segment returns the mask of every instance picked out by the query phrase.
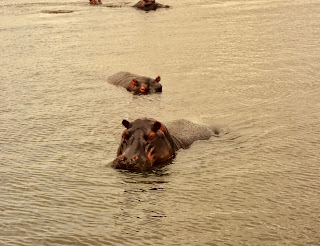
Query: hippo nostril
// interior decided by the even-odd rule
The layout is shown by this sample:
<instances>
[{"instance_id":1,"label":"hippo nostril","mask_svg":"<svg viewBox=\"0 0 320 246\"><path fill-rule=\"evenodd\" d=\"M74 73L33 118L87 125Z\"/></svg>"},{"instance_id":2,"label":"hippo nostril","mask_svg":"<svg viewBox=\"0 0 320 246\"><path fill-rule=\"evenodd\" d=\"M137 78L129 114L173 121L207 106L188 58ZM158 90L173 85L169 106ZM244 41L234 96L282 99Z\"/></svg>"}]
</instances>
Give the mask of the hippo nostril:
<instances>
[{"instance_id":1,"label":"hippo nostril","mask_svg":"<svg viewBox=\"0 0 320 246\"><path fill-rule=\"evenodd\" d=\"M125 156L121 155L118 157L119 163L124 164L127 162L127 158Z\"/></svg>"}]
</instances>

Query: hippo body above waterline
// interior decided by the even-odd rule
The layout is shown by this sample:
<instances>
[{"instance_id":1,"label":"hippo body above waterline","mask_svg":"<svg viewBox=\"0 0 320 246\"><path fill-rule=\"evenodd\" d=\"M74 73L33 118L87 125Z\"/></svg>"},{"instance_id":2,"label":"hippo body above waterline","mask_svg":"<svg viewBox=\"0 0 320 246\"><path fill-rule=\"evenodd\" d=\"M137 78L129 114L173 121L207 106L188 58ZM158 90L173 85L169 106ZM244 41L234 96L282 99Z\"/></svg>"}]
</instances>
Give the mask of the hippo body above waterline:
<instances>
[{"instance_id":1,"label":"hippo body above waterline","mask_svg":"<svg viewBox=\"0 0 320 246\"><path fill-rule=\"evenodd\" d=\"M138 9L146 11L155 10L159 8L170 8L170 6L169 5L165 5L158 3L155 2L155 0L142 0L140 1L134 5L132 6Z\"/></svg>"},{"instance_id":2,"label":"hippo body above waterline","mask_svg":"<svg viewBox=\"0 0 320 246\"><path fill-rule=\"evenodd\" d=\"M89 0L89 4L94 5L102 4L102 1L100 0Z\"/></svg>"},{"instance_id":3,"label":"hippo body above waterline","mask_svg":"<svg viewBox=\"0 0 320 246\"><path fill-rule=\"evenodd\" d=\"M130 92L136 95L143 95L162 92L162 85L159 83L161 79L159 75L154 79L148 77L136 75L128 72L118 72L107 79L109 83L116 85L121 86L125 88Z\"/></svg>"},{"instance_id":4,"label":"hippo body above waterline","mask_svg":"<svg viewBox=\"0 0 320 246\"><path fill-rule=\"evenodd\" d=\"M174 158L177 150L181 148L186 149L194 142L197 140L206 140L217 133L206 126L196 124L187 120L177 120L170 122L165 125L162 123L153 119L143 118L145 119L138 119L132 122L125 120L121 122L126 128L123 133L120 145L117 152L117 158L112 163L112 167L118 169L123 169L143 171L148 170L156 164L168 161Z\"/></svg>"}]
</instances>

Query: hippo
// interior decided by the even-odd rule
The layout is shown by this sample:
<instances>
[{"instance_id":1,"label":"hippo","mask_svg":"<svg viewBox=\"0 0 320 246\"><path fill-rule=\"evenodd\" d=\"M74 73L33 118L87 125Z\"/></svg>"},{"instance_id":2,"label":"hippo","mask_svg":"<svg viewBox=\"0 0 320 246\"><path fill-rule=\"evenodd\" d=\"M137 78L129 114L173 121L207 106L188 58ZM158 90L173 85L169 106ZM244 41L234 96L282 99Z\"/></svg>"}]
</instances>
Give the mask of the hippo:
<instances>
[{"instance_id":1,"label":"hippo","mask_svg":"<svg viewBox=\"0 0 320 246\"><path fill-rule=\"evenodd\" d=\"M98 0L89 0L89 4L93 5L102 4L102 1L100 0L96 1Z\"/></svg>"},{"instance_id":2,"label":"hippo","mask_svg":"<svg viewBox=\"0 0 320 246\"><path fill-rule=\"evenodd\" d=\"M42 13L53 14L61 14L72 13L75 11L71 10L46 10L42 11Z\"/></svg>"},{"instance_id":3,"label":"hippo","mask_svg":"<svg viewBox=\"0 0 320 246\"><path fill-rule=\"evenodd\" d=\"M171 7L169 5L165 5L161 4L155 2L155 0L142 0L140 1L133 6L134 7L138 9L146 11L155 10L159 8L167 8Z\"/></svg>"},{"instance_id":4,"label":"hippo","mask_svg":"<svg viewBox=\"0 0 320 246\"><path fill-rule=\"evenodd\" d=\"M146 171L157 164L172 160L175 156L178 149L187 149L191 144L197 140L206 140L219 132L215 131L204 125L199 125L184 119L168 122L166 125L156 120L149 118L144 118L130 122L124 119L122 123L126 129L123 131L120 145L117 151L117 158L112 162L111 166L116 169L123 169L139 171Z\"/></svg>"},{"instance_id":5,"label":"hippo","mask_svg":"<svg viewBox=\"0 0 320 246\"><path fill-rule=\"evenodd\" d=\"M162 85L159 83L161 79L159 75L154 79L148 77L136 75L128 72L118 72L108 78L108 82L115 85L121 86L125 88L130 92L135 95L143 95L155 93L161 93L162 91Z\"/></svg>"}]
</instances>

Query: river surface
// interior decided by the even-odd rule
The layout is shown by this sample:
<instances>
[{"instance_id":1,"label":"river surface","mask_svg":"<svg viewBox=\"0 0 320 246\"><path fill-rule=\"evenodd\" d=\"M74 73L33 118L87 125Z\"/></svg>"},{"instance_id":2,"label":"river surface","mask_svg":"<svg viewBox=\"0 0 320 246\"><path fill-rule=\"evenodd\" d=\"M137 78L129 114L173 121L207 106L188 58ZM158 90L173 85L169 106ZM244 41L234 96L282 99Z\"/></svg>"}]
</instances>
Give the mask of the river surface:
<instances>
[{"instance_id":1,"label":"river surface","mask_svg":"<svg viewBox=\"0 0 320 246\"><path fill-rule=\"evenodd\" d=\"M173 7L147 13L130 8L134 1L103 1L102 6L89 6L86 1L21 0L9 1L0 0L0 11L0 245L258 245L320 245L320 166L320 0L201 0L161 1ZM123 128L122 119L133 120L140 117L151 117L164 122L181 118L219 127L221 136L194 143L189 149L179 151L172 163L147 173L136 173L111 169L108 165L115 157ZM134 96L123 89L107 83L107 77L119 71L126 71L151 77L161 76L163 89L162 95ZM54 14L49 11L61 11L66 13Z\"/></svg>"}]
</instances>

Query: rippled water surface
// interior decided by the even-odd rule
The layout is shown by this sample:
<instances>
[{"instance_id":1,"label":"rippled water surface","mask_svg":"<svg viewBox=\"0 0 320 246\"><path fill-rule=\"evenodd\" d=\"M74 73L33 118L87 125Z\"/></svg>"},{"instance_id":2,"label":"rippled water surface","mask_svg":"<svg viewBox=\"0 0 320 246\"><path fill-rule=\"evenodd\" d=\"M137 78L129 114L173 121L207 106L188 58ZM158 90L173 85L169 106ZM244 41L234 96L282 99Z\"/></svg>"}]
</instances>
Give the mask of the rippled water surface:
<instances>
[{"instance_id":1,"label":"rippled water surface","mask_svg":"<svg viewBox=\"0 0 320 246\"><path fill-rule=\"evenodd\" d=\"M131 8L135 1L103 1L103 6L89 6L85 0L54 1L0 0L0 146L0 245L317 245L320 241L320 167L320 86L320 2L316 0L251 0L201 0L161 1L173 8L146 13ZM121 122L123 118L133 120L139 117L152 117L164 122L181 118L220 127L221 135L206 141L198 141L188 149L179 151L172 163L147 173L137 173L115 170L107 165L115 156L122 130ZM119 71L127 71L151 77L162 76L163 94L137 97L106 82L107 77ZM65 13L55 14L50 11L61 11Z\"/></svg>"}]
</instances>

